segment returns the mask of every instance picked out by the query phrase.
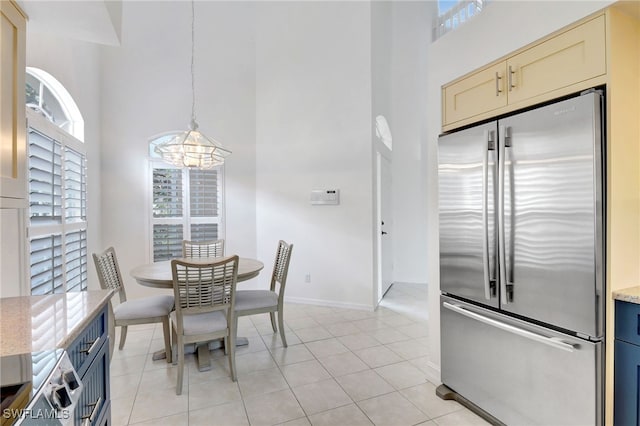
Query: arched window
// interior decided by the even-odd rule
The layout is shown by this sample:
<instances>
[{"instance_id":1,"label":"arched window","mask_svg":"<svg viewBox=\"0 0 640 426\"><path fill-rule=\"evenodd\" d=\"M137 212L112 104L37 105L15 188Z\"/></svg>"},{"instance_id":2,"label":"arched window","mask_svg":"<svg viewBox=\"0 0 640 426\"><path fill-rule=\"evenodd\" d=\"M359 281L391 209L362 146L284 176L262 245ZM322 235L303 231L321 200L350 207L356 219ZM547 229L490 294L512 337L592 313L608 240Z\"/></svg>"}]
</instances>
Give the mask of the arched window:
<instances>
[{"instance_id":1,"label":"arched window","mask_svg":"<svg viewBox=\"0 0 640 426\"><path fill-rule=\"evenodd\" d=\"M87 227L86 206L87 202L86 165L86 150L84 142L84 123L76 104L68 92L54 77L42 70L28 67L25 88L28 128L28 174L29 186L28 237L31 294L36 295L87 290Z\"/></svg>"},{"instance_id":2,"label":"arched window","mask_svg":"<svg viewBox=\"0 0 640 426\"><path fill-rule=\"evenodd\" d=\"M62 129L79 140L84 142L84 121L80 112L76 104L71 96L61 83L47 72L37 68L27 67L26 72L26 103L27 107L37 112Z\"/></svg>"},{"instance_id":3,"label":"arched window","mask_svg":"<svg viewBox=\"0 0 640 426\"><path fill-rule=\"evenodd\" d=\"M457 28L481 12L484 8L488 0L437 0L438 10L438 17L434 23L433 36L434 41L443 35Z\"/></svg>"},{"instance_id":4,"label":"arched window","mask_svg":"<svg viewBox=\"0 0 640 426\"><path fill-rule=\"evenodd\" d=\"M150 251L154 262L182 256L182 240L207 241L224 238L223 213L223 175L224 166L203 170L199 169L179 168L164 162L154 149L157 145L174 137L181 132L176 131L156 136L150 139L149 143L151 200L150 218L152 241Z\"/></svg>"}]
</instances>

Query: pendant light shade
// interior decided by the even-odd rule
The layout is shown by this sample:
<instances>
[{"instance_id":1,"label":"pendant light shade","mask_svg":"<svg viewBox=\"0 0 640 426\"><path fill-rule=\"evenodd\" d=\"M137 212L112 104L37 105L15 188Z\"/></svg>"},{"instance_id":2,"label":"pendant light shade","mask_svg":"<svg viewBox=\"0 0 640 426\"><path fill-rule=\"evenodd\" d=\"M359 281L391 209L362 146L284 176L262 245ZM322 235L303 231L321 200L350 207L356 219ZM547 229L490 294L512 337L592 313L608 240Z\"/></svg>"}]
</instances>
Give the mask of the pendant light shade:
<instances>
[{"instance_id":1,"label":"pendant light shade","mask_svg":"<svg viewBox=\"0 0 640 426\"><path fill-rule=\"evenodd\" d=\"M206 136L198 130L198 126L196 122L192 120L190 129L177 135L166 142L160 144L155 147L155 151L162 156L163 160L178 167L183 167L203 169L208 169L224 164L225 158L232 152L225 148L217 141Z\"/></svg>"},{"instance_id":2,"label":"pendant light shade","mask_svg":"<svg viewBox=\"0 0 640 426\"><path fill-rule=\"evenodd\" d=\"M194 67L195 45L195 25L194 2L195 1L191 0L191 81L192 97L191 120L189 129L179 134L167 141L157 145L155 150L162 158L166 162L178 167L196 168L201 169L209 169L224 164L225 158L232 152L225 148L216 140L206 136L198 130L198 126L195 115L195 84Z\"/></svg>"}]
</instances>

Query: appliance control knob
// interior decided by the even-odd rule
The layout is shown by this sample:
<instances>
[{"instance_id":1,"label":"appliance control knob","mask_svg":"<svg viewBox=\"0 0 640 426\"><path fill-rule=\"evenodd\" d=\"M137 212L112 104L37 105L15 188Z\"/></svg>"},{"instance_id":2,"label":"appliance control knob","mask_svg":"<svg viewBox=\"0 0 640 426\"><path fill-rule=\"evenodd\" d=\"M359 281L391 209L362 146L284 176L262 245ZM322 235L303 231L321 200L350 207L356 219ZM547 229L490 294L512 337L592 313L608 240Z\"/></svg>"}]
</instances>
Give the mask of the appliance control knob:
<instances>
[{"instance_id":1,"label":"appliance control knob","mask_svg":"<svg viewBox=\"0 0 640 426\"><path fill-rule=\"evenodd\" d=\"M69 392L65 386L60 385L53 388L51 399L53 403L54 407L60 409L68 407L72 404L71 396L70 396Z\"/></svg>"},{"instance_id":2,"label":"appliance control knob","mask_svg":"<svg viewBox=\"0 0 640 426\"><path fill-rule=\"evenodd\" d=\"M78 388L80 385L73 370L66 370L62 375L63 381L66 382L70 390L74 390Z\"/></svg>"}]
</instances>

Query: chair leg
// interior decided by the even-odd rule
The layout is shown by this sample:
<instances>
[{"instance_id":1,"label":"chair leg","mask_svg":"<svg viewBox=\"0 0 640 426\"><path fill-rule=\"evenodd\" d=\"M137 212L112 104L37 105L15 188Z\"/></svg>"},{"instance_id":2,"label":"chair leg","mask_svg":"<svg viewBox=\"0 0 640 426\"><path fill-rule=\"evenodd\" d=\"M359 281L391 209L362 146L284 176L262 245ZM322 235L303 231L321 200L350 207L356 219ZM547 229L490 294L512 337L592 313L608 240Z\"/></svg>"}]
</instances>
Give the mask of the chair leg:
<instances>
[{"instance_id":1,"label":"chair leg","mask_svg":"<svg viewBox=\"0 0 640 426\"><path fill-rule=\"evenodd\" d=\"M177 341L177 335L175 327L172 324L171 330L172 328L172 364L175 365L177 364L178 354L179 347ZM183 350L184 352L184 347Z\"/></svg>"},{"instance_id":2,"label":"chair leg","mask_svg":"<svg viewBox=\"0 0 640 426\"><path fill-rule=\"evenodd\" d=\"M277 331L276 323L275 312L271 311L273 312L269 312L272 328L274 333L278 332Z\"/></svg>"},{"instance_id":3,"label":"chair leg","mask_svg":"<svg viewBox=\"0 0 640 426\"><path fill-rule=\"evenodd\" d=\"M286 340L285 333L285 331L283 321L283 311L282 306L278 311L278 321L280 330L280 334L284 348L288 347Z\"/></svg>"},{"instance_id":4,"label":"chair leg","mask_svg":"<svg viewBox=\"0 0 640 426\"><path fill-rule=\"evenodd\" d=\"M237 381L237 377L235 363L236 336L237 330L238 317L234 314L234 318L230 328L229 329L229 341L230 341L228 354L229 360L229 364L231 372L231 377L233 382Z\"/></svg>"},{"instance_id":5,"label":"chair leg","mask_svg":"<svg viewBox=\"0 0 640 426\"><path fill-rule=\"evenodd\" d=\"M172 363L172 352L170 334L170 330L169 317L165 317L167 318L163 318L163 330L165 349L166 359L167 363Z\"/></svg>"},{"instance_id":6,"label":"chair leg","mask_svg":"<svg viewBox=\"0 0 640 426\"><path fill-rule=\"evenodd\" d=\"M181 396L182 392L183 385L184 363L184 357L185 359L184 350L184 345L182 342L182 338L178 338L177 344L178 372L177 377L176 394Z\"/></svg>"},{"instance_id":7,"label":"chair leg","mask_svg":"<svg viewBox=\"0 0 640 426\"><path fill-rule=\"evenodd\" d=\"M122 350L124 346L127 334L127 326L121 326L121 330L119 346L119 350Z\"/></svg>"}]
</instances>

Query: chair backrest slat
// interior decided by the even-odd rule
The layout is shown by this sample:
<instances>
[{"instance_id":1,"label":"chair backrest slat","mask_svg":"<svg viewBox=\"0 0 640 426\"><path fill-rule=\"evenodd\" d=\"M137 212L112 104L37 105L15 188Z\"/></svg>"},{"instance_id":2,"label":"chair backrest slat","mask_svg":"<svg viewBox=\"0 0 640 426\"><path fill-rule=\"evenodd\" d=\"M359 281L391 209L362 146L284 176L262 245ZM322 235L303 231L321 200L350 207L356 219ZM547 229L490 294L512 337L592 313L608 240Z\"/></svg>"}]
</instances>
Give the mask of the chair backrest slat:
<instances>
[{"instance_id":1,"label":"chair backrest slat","mask_svg":"<svg viewBox=\"0 0 640 426\"><path fill-rule=\"evenodd\" d=\"M184 313L196 313L225 309L233 309L235 289L237 281L238 256L231 256L214 262L204 263L175 260L171 261L174 286L174 293L176 301L176 309L180 309Z\"/></svg>"},{"instance_id":2,"label":"chair backrest slat","mask_svg":"<svg viewBox=\"0 0 640 426\"><path fill-rule=\"evenodd\" d=\"M276 283L279 283L280 287L278 291L281 298L284 293L284 288L286 284L288 272L293 246L293 244L288 244L281 239L278 244L270 286L271 291L276 291Z\"/></svg>"},{"instance_id":3,"label":"chair backrest slat","mask_svg":"<svg viewBox=\"0 0 640 426\"><path fill-rule=\"evenodd\" d=\"M107 290L116 290L119 294L120 302L126 301L126 293L124 288L122 276L119 267L115 251L113 247L109 247L102 253L92 255L94 260L95 265L101 288Z\"/></svg>"},{"instance_id":4,"label":"chair backrest slat","mask_svg":"<svg viewBox=\"0 0 640 426\"><path fill-rule=\"evenodd\" d=\"M195 241L183 240L182 247L183 245L183 257L188 258L197 258L220 257L224 256L224 239L217 239L219 240L205 241Z\"/></svg>"}]
</instances>

